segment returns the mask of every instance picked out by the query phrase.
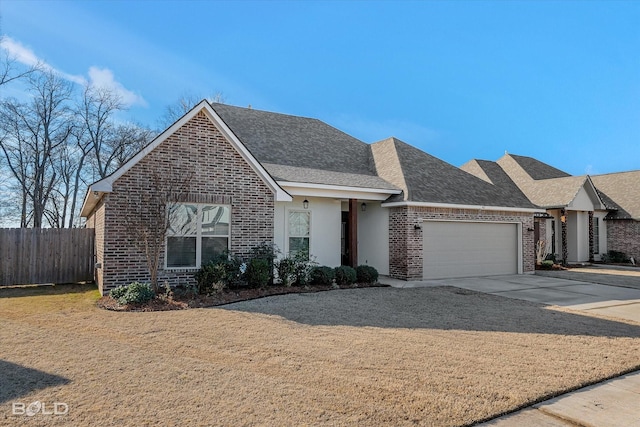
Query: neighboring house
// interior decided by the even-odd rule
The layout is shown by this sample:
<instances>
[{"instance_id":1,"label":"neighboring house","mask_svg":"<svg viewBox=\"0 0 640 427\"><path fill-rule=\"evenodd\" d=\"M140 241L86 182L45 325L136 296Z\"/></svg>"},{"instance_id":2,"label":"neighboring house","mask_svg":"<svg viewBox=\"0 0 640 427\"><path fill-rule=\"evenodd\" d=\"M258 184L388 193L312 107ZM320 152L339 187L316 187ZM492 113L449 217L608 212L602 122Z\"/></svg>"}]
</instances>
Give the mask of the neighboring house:
<instances>
[{"instance_id":1,"label":"neighboring house","mask_svg":"<svg viewBox=\"0 0 640 427\"><path fill-rule=\"evenodd\" d=\"M95 228L97 263L96 279L102 293L119 285L150 280L144 254L132 243L126 220L133 212L128 196L152 192L153 173L192 175L191 185L172 211L171 224L161 257L159 282L180 283L193 280L192 275L205 261L225 249L244 257L258 243L274 243L285 254L305 248L319 264L329 266L370 264L382 274L402 279L415 279L533 272L534 266L534 213L545 213L520 193L508 194L501 189L394 138L368 145L318 120L230 106L202 101L111 175L89 186L81 214L87 218L87 227Z\"/></svg>"},{"instance_id":2,"label":"neighboring house","mask_svg":"<svg viewBox=\"0 0 640 427\"><path fill-rule=\"evenodd\" d=\"M609 250L619 250L637 258L640 254L640 198L637 191L640 181L640 171L596 176L574 176L530 157L506 154L496 162L481 160L472 160L460 168L498 186L508 193L520 192L536 205L546 210L545 214L535 216L535 241L545 240L547 253L555 254L557 260L570 263L597 261Z\"/></svg>"}]
</instances>

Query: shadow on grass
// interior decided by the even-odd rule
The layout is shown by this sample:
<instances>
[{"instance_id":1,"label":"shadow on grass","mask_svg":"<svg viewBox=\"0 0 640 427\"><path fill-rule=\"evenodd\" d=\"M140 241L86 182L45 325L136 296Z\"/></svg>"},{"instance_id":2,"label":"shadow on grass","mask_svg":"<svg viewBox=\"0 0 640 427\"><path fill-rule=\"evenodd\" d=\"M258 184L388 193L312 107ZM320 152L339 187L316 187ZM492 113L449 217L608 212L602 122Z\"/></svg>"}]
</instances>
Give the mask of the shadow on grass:
<instances>
[{"instance_id":1,"label":"shadow on grass","mask_svg":"<svg viewBox=\"0 0 640 427\"><path fill-rule=\"evenodd\" d=\"M453 287L432 287L403 289L391 288L376 288L345 290L307 294L293 294L231 304L219 308L229 310L276 315L295 322L311 325L457 330L595 336L640 338L640 326L595 317L552 310L545 305L502 297Z\"/></svg>"},{"instance_id":2,"label":"shadow on grass","mask_svg":"<svg viewBox=\"0 0 640 427\"><path fill-rule=\"evenodd\" d=\"M55 386L64 385L70 383L69 379L6 361L0 359L0 403L4 403L14 401L32 392Z\"/></svg>"},{"instance_id":3,"label":"shadow on grass","mask_svg":"<svg viewBox=\"0 0 640 427\"><path fill-rule=\"evenodd\" d=\"M0 286L0 298L5 298L26 297L35 296L56 295L67 294L84 293L98 289L96 285L92 283L73 283L75 284L43 285L29 285L7 286Z\"/></svg>"}]
</instances>

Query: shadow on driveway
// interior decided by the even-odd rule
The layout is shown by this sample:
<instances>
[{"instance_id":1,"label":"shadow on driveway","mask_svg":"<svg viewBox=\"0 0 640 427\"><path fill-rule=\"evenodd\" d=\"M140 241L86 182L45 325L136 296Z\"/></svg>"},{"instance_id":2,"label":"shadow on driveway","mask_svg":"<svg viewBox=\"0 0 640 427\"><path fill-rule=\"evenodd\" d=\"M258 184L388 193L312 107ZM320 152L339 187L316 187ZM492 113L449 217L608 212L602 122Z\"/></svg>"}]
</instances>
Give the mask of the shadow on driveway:
<instances>
[{"instance_id":1,"label":"shadow on driveway","mask_svg":"<svg viewBox=\"0 0 640 427\"><path fill-rule=\"evenodd\" d=\"M225 305L222 309L279 316L295 322L311 325L346 326L390 328L414 328L452 330L487 331L568 335L640 338L640 326L626 323L549 309L547 305L512 299L449 286L399 289L395 288L370 288L277 296Z\"/></svg>"}]
</instances>

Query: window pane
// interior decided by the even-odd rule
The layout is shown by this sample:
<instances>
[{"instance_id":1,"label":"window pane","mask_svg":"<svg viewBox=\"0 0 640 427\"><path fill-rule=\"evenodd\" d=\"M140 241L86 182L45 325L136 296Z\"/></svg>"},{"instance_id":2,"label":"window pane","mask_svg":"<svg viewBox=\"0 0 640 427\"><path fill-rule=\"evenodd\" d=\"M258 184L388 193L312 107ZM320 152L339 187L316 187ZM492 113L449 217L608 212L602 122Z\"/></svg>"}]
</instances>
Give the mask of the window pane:
<instances>
[{"instance_id":1,"label":"window pane","mask_svg":"<svg viewBox=\"0 0 640 427\"><path fill-rule=\"evenodd\" d=\"M169 207L169 229L167 233L177 235L191 235L196 234L197 228L197 205L177 204Z\"/></svg>"},{"instance_id":2,"label":"window pane","mask_svg":"<svg viewBox=\"0 0 640 427\"><path fill-rule=\"evenodd\" d=\"M228 250L228 237L203 237L201 245L201 259L202 265L212 260L221 254Z\"/></svg>"},{"instance_id":3,"label":"window pane","mask_svg":"<svg viewBox=\"0 0 640 427\"><path fill-rule=\"evenodd\" d=\"M289 236L301 237L305 237L309 236L310 214L309 212L289 212Z\"/></svg>"},{"instance_id":4,"label":"window pane","mask_svg":"<svg viewBox=\"0 0 640 427\"><path fill-rule=\"evenodd\" d=\"M196 237L167 237L167 267L196 267Z\"/></svg>"},{"instance_id":5,"label":"window pane","mask_svg":"<svg viewBox=\"0 0 640 427\"><path fill-rule=\"evenodd\" d=\"M227 236L229 235L230 209L226 206L210 206L206 205L202 207L201 221L202 233L204 235L219 235Z\"/></svg>"},{"instance_id":6,"label":"window pane","mask_svg":"<svg viewBox=\"0 0 640 427\"><path fill-rule=\"evenodd\" d=\"M290 256L294 256L298 251L303 251L307 254L309 254L309 238L305 237L289 237L289 252Z\"/></svg>"}]
</instances>

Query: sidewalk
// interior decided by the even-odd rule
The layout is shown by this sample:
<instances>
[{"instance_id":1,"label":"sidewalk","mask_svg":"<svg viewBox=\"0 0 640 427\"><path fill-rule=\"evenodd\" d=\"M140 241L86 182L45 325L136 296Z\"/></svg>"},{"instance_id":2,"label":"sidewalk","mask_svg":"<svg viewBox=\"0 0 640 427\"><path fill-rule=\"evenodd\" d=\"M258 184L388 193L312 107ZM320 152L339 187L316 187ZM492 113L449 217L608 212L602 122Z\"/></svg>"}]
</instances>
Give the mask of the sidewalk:
<instances>
[{"instance_id":1,"label":"sidewalk","mask_svg":"<svg viewBox=\"0 0 640 427\"><path fill-rule=\"evenodd\" d=\"M479 425L496 427L529 426L565 427L570 426L624 427L640 427L640 370L632 373L569 393L537 404L517 412L500 417Z\"/></svg>"}]
</instances>

